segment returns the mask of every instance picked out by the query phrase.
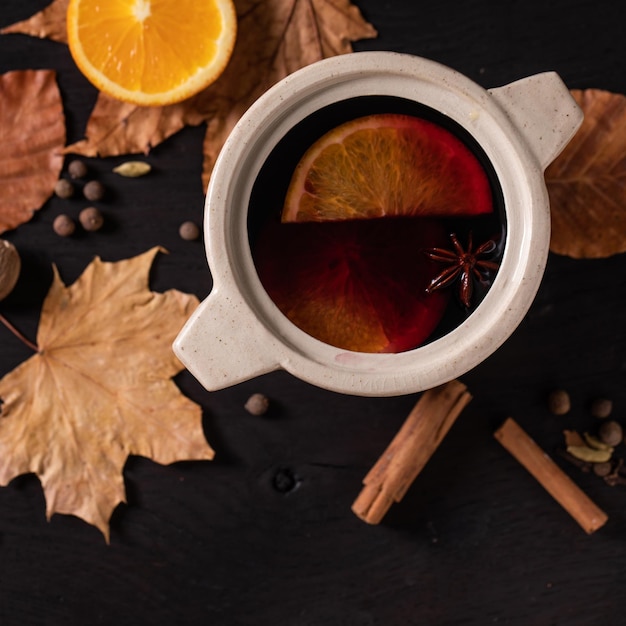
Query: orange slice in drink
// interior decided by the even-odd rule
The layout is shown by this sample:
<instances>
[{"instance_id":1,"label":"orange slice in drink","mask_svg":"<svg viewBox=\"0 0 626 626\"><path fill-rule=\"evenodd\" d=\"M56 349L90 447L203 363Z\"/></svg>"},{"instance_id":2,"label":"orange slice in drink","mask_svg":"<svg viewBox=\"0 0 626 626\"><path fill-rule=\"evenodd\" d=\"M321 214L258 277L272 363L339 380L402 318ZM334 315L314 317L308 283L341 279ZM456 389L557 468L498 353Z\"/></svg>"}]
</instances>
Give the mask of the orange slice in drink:
<instances>
[{"instance_id":1,"label":"orange slice in drink","mask_svg":"<svg viewBox=\"0 0 626 626\"><path fill-rule=\"evenodd\" d=\"M423 119L400 114L376 114L352 120L331 130L312 145L297 165L288 190L282 216L283 222L319 221L374 218L389 216L428 216L451 217L457 215L478 215L492 212L492 197L489 181L479 161L463 142L443 127Z\"/></svg>"},{"instance_id":2,"label":"orange slice in drink","mask_svg":"<svg viewBox=\"0 0 626 626\"><path fill-rule=\"evenodd\" d=\"M444 316L449 298L448 291L427 291L428 284L442 269L425 254L426 249L450 245L446 220L485 215L493 212L491 185L483 167L468 147L447 129L424 119L404 115L382 114L355 119L331 130L309 148L297 166L289 185L280 221L270 223L260 232L255 248L255 261L261 282L280 310L296 325L310 335L332 346L359 352L402 352L419 346L431 336Z\"/></svg>"},{"instance_id":3,"label":"orange slice in drink","mask_svg":"<svg viewBox=\"0 0 626 626\"><path fill-rule=\"evenodd\" d=\"M205 88L219 77L229 61L236 40L237 20L233 0L70 0L67 15L67 32L70 51L80 70L98 89L117 99L141 105L165 105L184 100Z\"/></svg>"}]
</instances>

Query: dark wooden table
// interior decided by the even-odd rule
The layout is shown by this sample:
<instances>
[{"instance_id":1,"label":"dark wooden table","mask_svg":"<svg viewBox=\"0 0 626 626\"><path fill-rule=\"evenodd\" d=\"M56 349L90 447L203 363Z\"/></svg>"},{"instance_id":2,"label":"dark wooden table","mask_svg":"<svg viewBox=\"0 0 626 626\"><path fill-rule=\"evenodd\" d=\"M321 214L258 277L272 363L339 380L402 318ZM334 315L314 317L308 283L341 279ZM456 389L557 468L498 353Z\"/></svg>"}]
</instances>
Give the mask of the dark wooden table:
<instances>
[{"instance_id":1,"label":"dark wooden table","mask_svg":"<svg viewBox=\"0 0 626 626\"><path fill-rule=\"evenodd\" d=\"M0 625L179 624L322 626L486 624L589 626L626 623L626 487L611 487L557 458L558 462L610 517L605 527L589 537L493 439L493 431L511 414L550 453L560 444L562 428L594 428L588 403L601 395L614 399L616 419L626 420L626 256L584 261L551 255L535 304L509 342L463 379L475 397L408 493L379 526L366 526L349 510L364 477L414 405L416 396L370 399L327 393L280 372L209 394L186 372L176 379L182 390L205 408L204 431L217 452L214 462L193 462L164 467L142 458L130 458L124 471L129 503L114 511L108 547L97 529L71 516L55 515L47 522L39 479L24 475L0 490ZM423 55L456 68L485 87L495 87L543 70L557 70L570 88L596 87L626 94L626 31L619 2L558 0L435 2L358 0L357 5L380 32L378 39L355 44L355 49L387 49ZM171 252L158 258L151 283L155 291L173 287L205 297L212 287L202 243L181 241L177 231L182 220L202 220L203 194L200 181L202 128L187 128L153 150L149 159L158 173L147 186L115 178L110 169L124 158L92 160L90 165L115 194L103 207L109 226L93 236L61 239L52 232L52 221L63 209L62 201L52 198L31 222L4 236L18 246L25 265L18 287L0 309L31 338L35 336L40 308L56 263L66 283L72 282L97 253L106 260L120 260L161 244ZM0 36L0 72L24 68L56 68L67 115L68 143L80 139L96 93L74 67L66 46L23 36ZM0 327L0 376L30 356L29 350ZM0 27L27 17L47 4L46 0L2 0ZM568 417L554 417L546 410L545 394L556 386L570 390L573 408ZM242 405L257 390L272 398L272 411L262 418L247 414ZM286 494L276 489L274 479L279 472L295 476L299 487Z\"/></svg>"}]
</instances>

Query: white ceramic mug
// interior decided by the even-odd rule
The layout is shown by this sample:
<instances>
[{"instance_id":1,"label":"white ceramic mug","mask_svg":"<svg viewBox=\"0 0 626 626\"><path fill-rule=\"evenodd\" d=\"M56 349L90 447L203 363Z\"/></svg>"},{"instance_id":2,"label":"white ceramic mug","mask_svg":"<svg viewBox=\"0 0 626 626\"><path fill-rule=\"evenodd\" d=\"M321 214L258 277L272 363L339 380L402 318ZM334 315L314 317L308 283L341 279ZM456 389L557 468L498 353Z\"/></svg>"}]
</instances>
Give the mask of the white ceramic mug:
<instances>
[{"instance_id":1,"label":"white ceramic mug","mask_svg":"<svg viewBox=\"0 0 626 626\"><path fill-rule=\"evenodd\" d=\"M174 343L175 354L207 390L217 390L281 368L301 379L332 391L367 396L385 396L412 393L431 388L464 374L492 354L519 325L536 295L546 264L550 237L549 203L543 171L562 150L581 124L583 115L560 78L553 71L537 75L488 91L454 70L420 57L388 52L363 52L329 58L297 71L270 89L246 112L232 132L219 155L207 193L204 228L207 257L213 280L213 291L189 319ZM416 349L396 354L355 353L320 342L294 325L279 311L262 286L254 266L247 230L247 214L252 187L269 153L293 126L323 107L352 97L386 95L420 102L455 121L477 141L491 163L502 190L506 223L506 242L499 270L484 299L464 322L444 336Z\"/></svg>"}]
</instances>

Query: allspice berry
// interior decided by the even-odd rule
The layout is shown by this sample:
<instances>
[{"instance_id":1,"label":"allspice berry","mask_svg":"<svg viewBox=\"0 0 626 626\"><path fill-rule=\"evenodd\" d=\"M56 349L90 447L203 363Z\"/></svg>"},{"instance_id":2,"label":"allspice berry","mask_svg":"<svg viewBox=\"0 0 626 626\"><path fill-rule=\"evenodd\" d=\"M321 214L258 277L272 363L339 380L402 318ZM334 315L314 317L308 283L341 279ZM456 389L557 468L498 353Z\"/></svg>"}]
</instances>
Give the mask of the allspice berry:
<instances>
[{"instance_id":1,"label":"allspice berry","mask_svg":"<svg viewBox=\"0 0 626 626\"><path fill-rule=\"evenodd\" d=\"M21 260L18 252L14 245L8 241L0 239L0 301L10 294L18 280L21 268Z\"/></svg>"},{"instance_id":2,"label":"allspice berry","mask_svg":"<svg viewBox=\"0 0 626 626\"><path fill-rule=\"evenodd\" d=\"M253 415L258 416L262 415L266 413L269 407L269 399L263 394L259 393L255 393L250 396L244 406L244 407L249 413Z\"/></svg>"},{"instance_id":3,"label":"allspice berry","mask_svg":"<svg viewBox=\"0 0 626 626\"><path fill-rule=\"evenodd\" d=\"M102 200L105 194L105 189L101 182L95 180L87 182L83 188L83 194L86 199L90 201L98 201Z\"/></svg>"},{"instance_id":4,"label":"allspice berry","mask_svg":"<svg viewBox=\"0 0 626 626\"><path fill-rule=\"evenodd\" d=\"M95 207L87 207L80 212L79 216L79 220L83 228L87 231L93 232L98 230L102 227L104 220L102 213Z\"/></svg>"},{"instance_id":5,"label":"allspice berry","mask_svg":"<svg viewBox=\"0 0 626 626\"><path fill-rule=\"evenodd\" d=\"M58 197L63 199L67 199L73 196L74 192L74 185L67 179L62 178L57 181L54 188L54 192Z\"/></svg>"},{"instance_id":6,"label":"allspice berry","mask_svg":"<svg viewBox=\"0 0 626 626\"><path fill-rule=\"evenodd\" d=\"M602 477L606 476L611 473L612 469L612 465L610 461L605 461L607 462L594 463L592 468L594 473L598 476Z\"/></svg>"},{"instance_id":7,"label":"allspice berry","mask_svg":"<svg viewBox=\"0 0 626 626\"><path fill-rule=\"evenodd\" d=\"M598 431L598 438L604 443L612 447L619 445L623 439L623 430L620 424L613 420L603 422Z\"/></svg>"},{"instance_id":8,"label":"allspice berry","mask_svg":"<svg viewBox=\"0 0 626 626\"><path fill-rule=\"evenodd\" d=\"M53 228L56 234L63 237L67 237L72 235L75 230L75 223L68 215L64 214L59 214L55 219L53 223Z\"/></svg>"},{"instance_id":9,"label":"allspice berry","mask_svg":"<svg viewBox=\"0 0 626 626\"><path fill-rule=\"evenodd\" d=\"M68 168L68 172L71 178L77 179L81 179L85 177L88 173L88 169L85 163L81 160L75 159L69 163Z\"/></svg>"},{"instance_id":10,"label":"allspice berry","mask_svg":"<svg viewBox=\"0 0 626 626\"><path fill-rule=\"evenodd\" d=\"M560 389L551 391L548 397L548 408L551 413L555 415L565 415L571 410L571 402L570 397L567 391Z\"/></svg>"},{"instance_id":11,"label":"allspice berry","mask_svg":"<svg viewBox=\"0 0 626 626\"><path fill-rule=\"evenodd\" d=\"M591 413L593 417L600 419L604 419L608 417L612 413L613 404L611 400L606 398L598 398L592 402L591 409Z\"/></svg>"},{"instance_id":12,"label":"allspice berry","mask_svg":"<svg viewBox=\"0 0 626 626\"><path fill-rule=\"evenodd\" d=\"M190 241L199 239L200 234L200 230L197 224L191 221L186 221L180 225L179 229L179 233L180 237L184 240Z\"/></svg>"}]
</instances>

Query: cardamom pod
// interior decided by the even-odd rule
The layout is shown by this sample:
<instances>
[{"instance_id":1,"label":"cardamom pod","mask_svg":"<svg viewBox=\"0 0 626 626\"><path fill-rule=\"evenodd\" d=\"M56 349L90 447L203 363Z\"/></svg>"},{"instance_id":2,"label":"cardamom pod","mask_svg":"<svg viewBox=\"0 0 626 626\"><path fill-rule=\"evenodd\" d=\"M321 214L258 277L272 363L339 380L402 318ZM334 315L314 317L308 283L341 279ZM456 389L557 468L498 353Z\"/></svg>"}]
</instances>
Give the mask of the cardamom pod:
<instances>
[{"instance_id":1,"label":"cardamom pod","mask_svg":"<svg viewBox=\"0 0 626 626\"><path fill-rule=\"evenodd\" d=\"M592 448L599 450L609 450L613 453L613 447L603 442L598 438L586 432L583 435L587 445Z\"/></svg>"},{"instance_id":2,"label":"cardamom pod","mask_svg":"<svg viewBox=\"0 0 626 626\"><path fill-rule=\"evenodd\" d=\"M127 161L113 168L113 172L125 177L129 177L133 178L143 176L151 171L151 167L148 163L141 161Z\"/></svg>"},{"instance_id":3,"label":"cardamom pod","mask_svg":"<svg viewBox=\"0 0 626 626\"><path fill-rule=\"evenodd\" d=\"M612 449L608 450L604 450L594 449L587 446L567 446L567 452L573 456L583 461L594 463L600 463L609 461L612 457L613 451Z\"/></svg>"}]
</instances>

